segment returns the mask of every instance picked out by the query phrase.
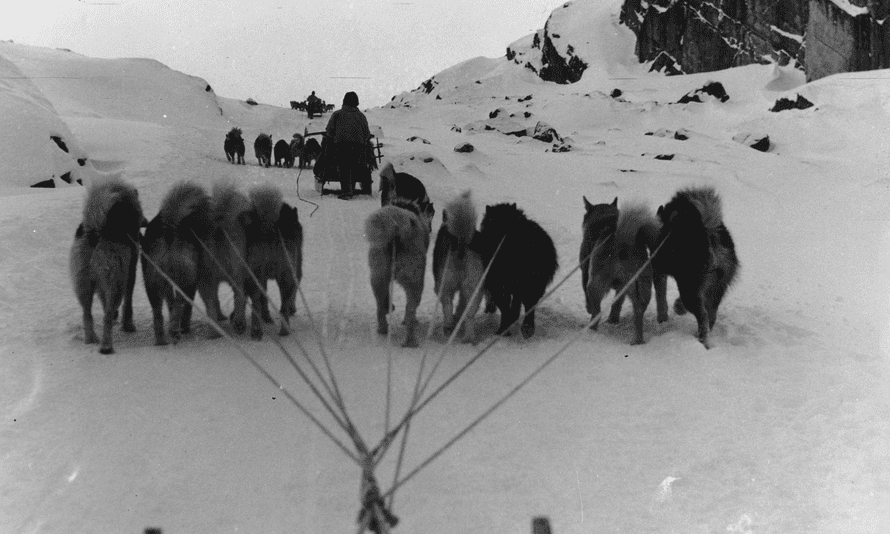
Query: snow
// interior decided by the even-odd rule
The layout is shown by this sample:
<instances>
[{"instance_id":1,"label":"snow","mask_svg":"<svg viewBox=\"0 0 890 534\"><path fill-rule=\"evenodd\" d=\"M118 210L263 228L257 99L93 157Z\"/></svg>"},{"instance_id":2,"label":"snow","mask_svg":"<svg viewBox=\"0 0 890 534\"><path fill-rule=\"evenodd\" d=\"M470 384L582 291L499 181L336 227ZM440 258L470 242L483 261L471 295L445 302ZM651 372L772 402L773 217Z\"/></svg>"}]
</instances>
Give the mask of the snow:
<instances>
[{"instance_id":1,"label":"snow","mask_svg":"<svg viewBox=\"0 0 890 534\"><path fill-rule=\"evenodd\" d=\"M624 39L587 31L601 43L573 48L595 67L574 85L547 84L505 58L470 60L438 74L436 92L404 92L389 106L367 110L369 121L380 128L384 154L400 169L422 178L437 208L470 187L480 211L485 204L514 201L553 236L561 260L557 281L570 272L578 255L584 194L592 201L665 203L679 187L703 183L716 186L743 266L721 308L708 351L696 341L694 318L674 315L660 326L647 309L644 346L631 346L630 304L620 324L582 332L587 317L577 272L540 307L536 337L503 339L418 415L412 425L402 476L425 460L577 335L581 338L512 398L395 493L396 532L527 532L532 516L548 515L556 534L599 532L869 533L890 531L890 361L890 275L888 71L835 75L809 84L773 65L755 65L699 75L663 77L616 58ZM153 217L166 190L178 179L279 184L300 214L306 237L303 288L314 320L298 305L294 335L280 341L294 355L301 344L318 361L317 327L353 419L365 439L375 444L385 432L387 361L392 358L393 419L406 410L425 348L435 359L445 347L429 275L420 311L421 329L434 328L423 349L402 349L404 296L398 288L392 341L377 337L362 221L380 205L378 198L343 202L314 192L310 171L258 167L249 148L245 167L227 164L222 148L225 131L240 125L248 143L262 130L277 139L325 126L289 109L250 105L205 91L203 81L147 60L99 60L62 51L0 43L0 67L31 80L4 80L0 93L5 118L0 141L0 337L0 533L137 532L156 526L166 532L346 532L356 529L361 471L226 339L207 340L208 323L196 315L194 332L176 346L153 347L151 312L139 276L135 298L136 334L115 330L116 355L103 356L83 342L80 312L67 275L68 250L82 211L82 188L30 189L29 179L59 173L60 160L46 158L49 135L61 134L94 175L119 174L138 187L146 216ZM284 359L270 328L262 343L236 337L237 343L344 441L348 442ZM573 150L556 155L547 143L493 132L454 132L450 127L485 119L501 106L531 127L543 120L572 140ZM710 80L722 82L731 98L726 103L670 104ZM432 382L438 385L472 358L479 346L451 347ZM765 154L731 141L737 133L767 132L774 146ZM800 93L816 107L770 114L774 100ZM565 9L591 9L593 27L609 27L615 12L578 2ZM393 484L394 453L377 470L384 491ZM660 130L689 132L687 141L644 134ZM468 140L477 150L458 154L452 147ZM481 331L491 334L497 317L487 317ZM573 33L563 30L560 40L574 45ZM655 160L656 154L676 154L672 161Z\"/></svg>"},{"instance_id":2,"label":"snow","mask_svg":"<svg viewBox=\"0 0 890 534\"><path fill-rule=\"evenodd\" d=\"M867 6L861 6L855 5L848 0L831 0L836 6L850 15L854 17L867 14L869 10Z\"/></svg>"}]
</instances>

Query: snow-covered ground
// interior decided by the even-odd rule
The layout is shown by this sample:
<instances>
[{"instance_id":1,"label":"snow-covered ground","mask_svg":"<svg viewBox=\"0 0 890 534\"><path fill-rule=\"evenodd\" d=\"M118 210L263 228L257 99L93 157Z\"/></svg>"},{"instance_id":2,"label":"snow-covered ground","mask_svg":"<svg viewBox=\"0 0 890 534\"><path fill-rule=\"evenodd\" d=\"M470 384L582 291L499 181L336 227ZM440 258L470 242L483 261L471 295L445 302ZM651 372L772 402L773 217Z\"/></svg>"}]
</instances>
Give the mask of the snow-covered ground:
<instances>
[{"instance_id":1,"label":"snow-covered ground","mask_svg":"<svg viewBox=\"0 0 890 534\"><path fill-rule=\"evenodd\" d=\"M547 84L506 59L473 59L437 75L434 91L399 94L389 106L368 110L369 121L380 128L386 158L424 181L436 206L471 187L480 212L486 203L514 201L551 234L558 248L561 279L577 262L584 194L593 202L643 200L655 209L683 185L708 184L718 188L742 264L741 276L722 304L709 351L694 339L695 320L687 315L657 325L652 305L646 315L646 345L630 347L629 303L622 323L587 332L520 392L395 493L396 532L528 532L532 516L549 515L555 534L614 532L700 533L874 533L890 531L890 224L890 71L834 76L806 85L798 74L772 66L749 66L716 73L666 78L633 63L629 31L614 24L614 13L601 12L592 25L609 51L594 59L598 43L576 47L593 67L574 85ZM228 340L206 340L209 326L198 316L194 333L175 346L153 347L151 312L139 278L135 299L136 334L115 331L116 355L103 356L83 341L80 313L67 273L68 250L81 214L84 190L56 179L57 189L31 189L27 185L68 172L83 180L118 173L138 187L145 214L152 218L165 191L178 179L279 184L299 211L306 237L303 289L354 421L367 441L377 443L386 428L387 362L392 359L393 416L405 411L425 349L437 357L444 346L429 275L420 314L422 328L435 327L421 350L399 347L405 329L397 322L391 343L375 334L374 300L369 287L363 220L380 205L378 198L345 202L315 193L310 171L258 167L248 145L248 166L230 166L221 150L225 131L237 124L249 144L261 130L278 139L324 128L325 117L309 125L304 113L262 105L254 107L205 91L205 82L148 60L99 60L63 51L0 43L0 109L4 110L0 150L0 533L137 532L156 526L168 534L208 532L350 532L358 512L360 469L268 382ZM418 415L411 427L403 475L447 442L581 331L587 319L577 272L540 309L536 336L503 339ZM332 429L333 423L286 362L268 332L262 343L239 337L239 344ZM557 154L544 142L465 128L502 107L523 127L544 121L568 138L573 150ZM731 98L726 103L670 104L711 79L722 82ZM281 341L294 354L299 342L318 358L313 324L300 306L294 335ZM478 348L461 344L448 351L433 381L438 384L468 361ZM777 98L800 94L817 105L804 111L768 112ZM732 141L738 133L768 134L774 147L765 154ZM395 453L377 471L382 488L391 486ZM644 134L685 129L689 140ZM396 289L396 320L402 317L404 296ZM476 146L468 155L452 150L463 141ZM49 136L64 137L70 153L62 152ZM491 334L497 319L488 316L482 330Z\"/></svg>"}]
</instances>

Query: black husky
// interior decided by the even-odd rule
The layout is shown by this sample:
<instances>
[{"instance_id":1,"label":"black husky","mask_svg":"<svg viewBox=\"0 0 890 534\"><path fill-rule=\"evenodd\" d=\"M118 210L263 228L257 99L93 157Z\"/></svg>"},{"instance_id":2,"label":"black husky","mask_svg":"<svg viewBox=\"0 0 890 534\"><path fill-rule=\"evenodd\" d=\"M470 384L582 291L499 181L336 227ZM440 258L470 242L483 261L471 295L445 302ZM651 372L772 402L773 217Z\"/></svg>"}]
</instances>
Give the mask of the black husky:
<instances>
[{"instance_id":1,"label":"black husky","mask_svg":"<svg viewBox=\"0 0 890 534\"><path fill-rule=\"evenodd\" d=\"M224 148L227 158L230 163L244 164L245 145L242 136L241 128L234 127L226 135L224 143Z\"/></svg>"},{"instance_id":2,"label":"black husky","mask_svg":"<svg viewBox=\"0 0 890 534\"><path fill-rule=\"evenodd\" d=\"M270 185L258 185L249 191L251 208L241 219L244 223L247 242L247 260L252 275L248 272L244 283L246 293L250 297L253 310L251 324L251 338L260 340L263 334L261 319L269 322L267 307L266 288L268 280L275 280L279 288L281 305L280 312L282 321L279 335L287 335L290 329L289 320L296 312L296 295L302 276L302 256L303 232L298 217L297 209L284 202L280 189Z\"/></svg>"},{"instance_id":3,"label":"black husky","mask_svg":"<svg viewBox=\"0 0 890 534\"><path fill-rule=\"evenodd\" d=\"M267 168L270 167L271 163L273 144L271 137L267 134L261 132L256 139L254 144L255 150L255 155L258 160L258 164Z\"/></svg>"},{"instance_id":4,"label":"black husky","mask_svg":"<svg viewBox=\"0 0 890 534\"><path fill-rule=\"evenodd\" d=\"M672 199L657 211L663 226L659 238L661 249L654 257L653 265L656 270L672 277L676 280L680 296L674 304L675 313L683 314L689 309L698 321L698 338L706 348L710 348L709 333L715 322L718 308L728 288L735 279L739 265L732 238L722 219L721 200L712 187L684 189L676 193Z\"/></svg>"},{"instance_id":5,"label":"black husky","mask_svg":"<svg viewBox=\"0 0 890 534\"><path fill-rule=\"evenodd\" d=\"M380 179L381 207L391 203L397 198L401 198L415 202L422 207L430 202L430 200L425 187L419 179L408 173L396 172L392 164L388 162L379 170Z\"/></svg>"},{"instance_id":6,"label":"black husky","mask_svg":"<svg viewBox=\"0 0 890 534\"><path fill-rule=\"evenodd\" d=\"M194 182L184 181L176 184L169 190L162 203L158 215L148 224L143 241L143 250L148 259L143 259L143 276L147 294L152 308L156 345L167 345L163 316L163 306L166 301L170 313L169 332L174 342L178 342L182 334L190 331L192 305L198 284L204 245L207 241L210 228L209 219L209 196L203 187ZM177 286L178 290L171 284L170 279Z\"/></svg>"},{"instance_id":7,"label":"black husky","mask_svg":"<svg viewBox=\"0 0 890 534\"><path fill-rule=\"evenodd\" d=\"M112 329L123 301L123 330L130 332L134 331L132 301L139 251L140 227L145 222L136 189L118 178L109 178L88 187L82 221L76 231L69 259L69 269L76 296L81 304L85 343L95 343L100 341L95 332L92 311L93 296L98 293L104 311L103 332L100 348L102 354L113 354Z\"/></svg>"},{"instance_id":8,"label":"black husky","mask_svg":"<svg viewBox=\"0 0 890 534\"><path fill-rule=\"evenodd\" d=\"M523 305L527 311L520 330L525 338L531 337L535 330L533 306L537 304L552 281L558 267L557 255L553 241L541 226L528 218L515 204L504 203L486 207L479 235L479 241L484 264L490 266L484 285L489 299L501 311L501 322L496 334L503 334L519 317ZM503 239L500 250L495 253Z\"/></svg>"},{"instance_id":9,"label":"black husky","mask_svg":"<svg viewBox=\"0 0 890 534\"><path fill-rule=\"evenodd\" d=\"M289 143L283 139L277 141L274 146L273 153L274 151L274 165L277 167L286 167L288 168L293 166L293 161L291 158L291 151Z\"/></svg>"}]
</instances>

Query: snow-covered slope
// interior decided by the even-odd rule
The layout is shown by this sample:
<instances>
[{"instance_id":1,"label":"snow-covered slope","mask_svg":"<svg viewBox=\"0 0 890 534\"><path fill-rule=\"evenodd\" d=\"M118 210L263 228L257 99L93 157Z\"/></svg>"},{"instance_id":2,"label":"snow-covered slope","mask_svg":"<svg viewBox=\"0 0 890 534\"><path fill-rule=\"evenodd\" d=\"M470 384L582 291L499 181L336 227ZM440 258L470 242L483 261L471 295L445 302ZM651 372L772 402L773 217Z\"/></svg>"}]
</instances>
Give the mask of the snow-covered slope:
<instances>
[{"instance_id":1,"label":"snow-covered slope","mask_svg":"<svg viewBox=\"0 0 890 534\"><path fill-rule=\"evenodd\" d=\"M742 264L741 275L723 302L708 352L694 338L695 321L687 314L657 325L651 305L645 320L646 345L631 346L630 304L621 323L585 331L587 316L577 272L541 305L535 337L502 339L414 419L401 475L410 472L574 338L568 349L515 396L395 493L396 532L527 532L532 515L549 515L555 534L598 532L868 533L890 531L890 395L888 366L890 271L888 111L885 84L855 76L833 76L807 86L784 68L752 66L704 75L664 78L614 60L602 35L585 59L605 72L568 86L546 82L508 59L472 59L436 75L431 89L404 93L384 108L367 110L389 161L423 180L437 208L468 187L482 211L484 204L514 201L549 232L558 247L560 281L577 263L584 195L592 201L645 201L654 209L684 185L705 184L717 188ZM79 309L68 281L67 256L84 201L82 188L31 189L16 176L23 167L5 154L40 163L46 149L35 141L59 131L103 174L118 173L138 187L147 217L155 215L162 195L178 179L278 184L299 211L306 238L303 287L312 317L299 305L294 336L280 339L284 349L298 355L300 345L318 362L318 331L359 431L373 446L407 407L425 348L436 358L445 346L429 273L419 315L422 329L434 331L421 350L400 348L404 294L396 288L393 340L378 338L362 223L379 205L379 198L342 201L315 193L309 171L229 165L222 150L224 133L237 124L248 141L263 130L278 138L325 126L289 109L247 105L206 92L200 80L143 60L93 60L69 53L0 43L0 64L33 78L31 84L3 85L4 102L19 100L46 113L32 144L0 136L0 303L0 532L139 532L157 526L166 533L336 531L355 529L361 469L299 411L227 340L208 340L209 326L197 313L194 332L176 346L153 347L151 311L138 276L135 303L136 334L115 331L115 356L103 356L83 342ZM270 328L261 344L239 336L238 344L353 449L283 357ZM568 152L554 152L554 143L472 127L498 109L521 127L545 123L570 140ZM464 345L450 348L432 381L439 384L473 358L479 347ZM710 80L721 81L731 99L679 105L672 102ZM768 112L776 99L801 94L817 105L807 110ZM765 154L733 141L739 133L769 134L772 148ZM383 491L392 486L395 449L376 470ZM488 337L498 322L487 316L480 329ZM590 26L608 25L613 14L605 10ZM90 72L90 79L61 83L74 72ZM34 124L13 122L3 129L27 131ZM385 416L387 382L392 392L392 413ZM453 151L467 141L476 148L471 154Z\"/></svg>"}]
</instances>

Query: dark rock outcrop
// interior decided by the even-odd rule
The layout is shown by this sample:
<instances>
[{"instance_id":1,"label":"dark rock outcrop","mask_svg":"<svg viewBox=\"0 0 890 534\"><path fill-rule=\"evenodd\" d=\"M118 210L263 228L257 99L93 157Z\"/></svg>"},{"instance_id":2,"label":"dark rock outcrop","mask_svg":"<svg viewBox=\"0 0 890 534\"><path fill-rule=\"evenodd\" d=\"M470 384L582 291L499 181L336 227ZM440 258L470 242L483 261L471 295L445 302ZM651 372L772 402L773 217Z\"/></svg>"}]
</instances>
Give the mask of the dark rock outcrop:
<instances>
[{"instance_id":1,"label":"dark rock outcrop","mask_svg":"<svg viewBox=\"0 0 890 534\"><path fill-rule=\"evenodd\" d=\"M803 110L814 106L814 104L799 94L798 94L796 99L792 100L787 98L779 98L770 110L772 112L777 112L794 109Z\"/></svg>"}]
</instances>

